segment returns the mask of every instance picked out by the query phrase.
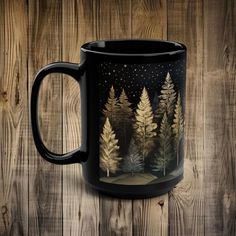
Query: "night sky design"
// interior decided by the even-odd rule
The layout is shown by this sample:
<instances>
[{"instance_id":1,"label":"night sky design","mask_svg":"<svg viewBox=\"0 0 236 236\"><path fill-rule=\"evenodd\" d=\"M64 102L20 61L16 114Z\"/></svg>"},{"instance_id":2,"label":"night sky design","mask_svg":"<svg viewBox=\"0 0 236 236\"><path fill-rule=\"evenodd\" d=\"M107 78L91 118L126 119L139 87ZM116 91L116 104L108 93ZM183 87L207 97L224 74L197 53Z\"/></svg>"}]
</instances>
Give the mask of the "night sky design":
<instances>
[{"instance_id":1,"label":"night sky design","mask_svg":"<svg viewBox=\"0 0 236 236\"><path fill-rule=\"evenodd\" d=\"M102 132L105 120L103 112L108 99L110 90L112 86L114 87L115 95L118 101L123 88L128 98L128 101L132 104L131 107L133 111L133 115L135 114L144 86L148 93L153 112L153 116L157 109L159 101L158 97L160 96L162 87L165 81L168 71L173 82L176 93L180 92L183 114L185 109L184 103L185 75L185 63L183 59L180 60L146 64L135 64L117 63L105 61L99 64L97 73L99 82L100 106L100 133ZM132 136L133 138L134 131L132 128L132 123L136 121L131 118L131 122L130 124L131 128L127 126L125 129L126 140L127 144L123 142L122 135L122 128L117 128L114 123L111 122L112 127L118 140L119 151L119 155L123 158L120 164L120 168L125 163L124 161L127 156ZM152 170L151 165L153 158L158 151L158 146L156 145L154 149L145 157L144 168L144 173L151 173L159 179L163 177L161 172L156 172ZM117 169L117 172L111 176L120 178L127 178L121 175L125 174L122 169ZM175 157L169 164L168 171L173 171L176 167ZM106 174L104 170L100 170L100 175L103 179L101 180L106 182ZM182 156L183 146L181 143L180 156ZM129 184L129 180L125 179L123 181L127 184ZM160 121L155 120L159 126ZM136 181L142 181L142 178ZM182 165L178 166L182 169ZM156 130L157 134L160 131ZM117 180L118 182L123 180Z\"/></svg>"},{"instance_id":2,"label":"night sky design","mask_svg":"<svg viewBox=\"0 0 236 236\"><path fill-rule=\"evenodd\" d=\"M175 91L180 91L183 106L184 94L183 94L185 71L185 64L183 60L176 60L178 61L164 62L160 63L140 64L125 64L108 62L104 62L99 65L98 72L99 76L100 104L100 111L104 110L104 105L107 101L111 87L113 84L115 91L117 99L120 95L122 89L124 89L129 101L134 106L131 108L135 108L140 100L140 98L144 85L148 92L151 104L156 91L159 97L160 91L165 79L168 71L175 86ZM184 111L184 105L183 108Z\"/></svg>"}]
</instances>

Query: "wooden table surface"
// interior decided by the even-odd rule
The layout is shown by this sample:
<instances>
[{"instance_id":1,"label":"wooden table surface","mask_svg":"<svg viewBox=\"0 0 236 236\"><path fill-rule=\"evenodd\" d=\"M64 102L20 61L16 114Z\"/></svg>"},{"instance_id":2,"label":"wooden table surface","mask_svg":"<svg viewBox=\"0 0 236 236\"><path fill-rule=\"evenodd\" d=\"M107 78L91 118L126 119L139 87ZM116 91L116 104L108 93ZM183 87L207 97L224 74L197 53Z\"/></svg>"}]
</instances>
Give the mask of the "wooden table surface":
<instances>
[{"instance_id":1,"label":"wooden table surface","mask_svg":"<svg viewBox=\"0 0 236 236\"><path fill-rule=\"evenodd\" d=\"M236 4L234 0L69 0L0 0L0 235L27 235L32 236L43 235L66 235L97 236L119 235L150 236L169 235L190 236L194 235L219 236L223 235L236 236L236 72ZM188 49L186 134L185 175L184 180L169 193L159 197L143 200L120 200L100 195L86 186L81 177L81 165L58 166L45 162L38 154L33 143L29 120L29 101L32 83L36 72L45 64L55 61L62 61L80 62L80 45L87 41L111 38L152 38L173 40L183 42ZM79 146L80 140L80 106L78 85L71 79L53 74L44 82L41 92L39 115L43 137L48 147L57 152L65 152Z\"/></svg>"}]
</instances>

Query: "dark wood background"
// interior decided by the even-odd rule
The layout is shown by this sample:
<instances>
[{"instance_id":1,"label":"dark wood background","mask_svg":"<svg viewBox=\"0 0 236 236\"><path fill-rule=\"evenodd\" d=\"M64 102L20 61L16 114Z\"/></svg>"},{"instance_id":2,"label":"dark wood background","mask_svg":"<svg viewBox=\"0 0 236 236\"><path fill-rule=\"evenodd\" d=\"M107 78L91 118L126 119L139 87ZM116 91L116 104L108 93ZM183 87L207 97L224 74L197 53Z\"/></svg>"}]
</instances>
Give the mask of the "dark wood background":
<instances>
[{"instance_id":1,"label":"dark wood background","mask_svg":"<svg viewBox=\"0 0 236 236\"><path fill-rule=\"evenodd\" d=\"M53 235L57 236L64 235L99 236L118 235L150 236L169 235L190 236L194 235L219 236L223 235L232 236L236 235L236 80L236 5L235 0L66 0L0 0L0 235ZM75 62L79 62L79 51L82 43L93 40L111 38L152 38L173 40L183 42L188 49L187 92L185 178L168 194L155 198L144 200L124 200L114 199L100 195L86 186L81 177L81 165L58 166L45 162L38 154L33 143L29 120L29 101L32 82L37 71L47 63L61 60ZM80 106L78 85L67 77L53 75L45 80L41 91L40 108L40 117L42 133L47 146L58 152L65 152L79 146L80 138Z\"/></svg>"}]
</instances>

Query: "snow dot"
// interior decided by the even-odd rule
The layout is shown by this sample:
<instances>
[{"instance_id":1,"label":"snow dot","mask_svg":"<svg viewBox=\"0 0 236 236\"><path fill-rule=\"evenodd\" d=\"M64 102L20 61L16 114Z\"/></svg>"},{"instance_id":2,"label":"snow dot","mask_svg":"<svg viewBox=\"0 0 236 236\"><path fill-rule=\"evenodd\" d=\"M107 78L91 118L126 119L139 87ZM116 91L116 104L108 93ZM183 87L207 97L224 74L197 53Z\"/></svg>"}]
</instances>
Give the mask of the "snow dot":
<instances>
[{"instance_id":1,"label":"snow dot","mask_svg":"<svg viewBox=\"0 0 236 236\"><path fill-rule=\"evenodd\" d=\"M108 75L111 75L110 71L109 73L108 71Z\"/></svg>"},{"instance_id":2,"label":"snow dot","mask_svg":"<svg viewBox=\"0 0 236 236\"><path fill-rule=\"evenodd\" d=\"M114 72L115 72L114 68L113 71Z\"/></svg>"},{"instance_id":3,"label":"snow dot","mask_svg":"<svg viewBox=\"0 0 236 236\"><path fill-rule=\"evenodd\" d=\"M124 67L127 67L126 63L125 65L124 63Z\"/></svg>"}]
</instances>

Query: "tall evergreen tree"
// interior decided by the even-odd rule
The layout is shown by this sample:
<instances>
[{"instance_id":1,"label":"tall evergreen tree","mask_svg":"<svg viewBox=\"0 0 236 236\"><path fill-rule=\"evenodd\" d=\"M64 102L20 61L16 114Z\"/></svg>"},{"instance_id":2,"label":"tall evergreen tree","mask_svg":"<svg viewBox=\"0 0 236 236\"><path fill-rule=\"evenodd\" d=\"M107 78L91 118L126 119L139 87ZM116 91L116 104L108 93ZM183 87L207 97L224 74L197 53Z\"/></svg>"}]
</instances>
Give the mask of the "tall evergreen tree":
<instances>
[{"instance_id":1,"label":"tall evergreen tree","mask_svg":"<svg viewBox=\"0 0 236 236\"><path fill-rule=\"evenodd\" d=\"M172 127L175 138L174 138L176 150L176 155L177 167L179 163L179 156L180 144L183 136L184 130L184 120L182 110L181 100L180 93L178 93L178 96L177 101L175 106L174 115L173 123Z\"/></svg>"},{"instance_id":2,"label":"tall evergreen tree","mask_svg":"<svg viewBox=\"0 0 236 236\"><path fill-rule=\"evenodd\" d=\"M108 177L110 176L110 172L112 173L116 173L116 172L119 168L121 157L119 157L119 150L118 141L110 123L109 118L106 118L105 124L104 125L103 130L100 136L100 168L104 171L106 172L106 176Z\"/></svg>"},{"instance_id":3,"label":"tall evergreen tree","mask_svg":"<svg viewBox=\"0 0 236 236\"><path fill-rule=\"evenodd\" d=\"M110 122L111 122L112 125L116 125L117 115L117 113L119 109L118 103L118 99L115 96L115 91L113 85L110 90L108 99L106 104L105 105L105 109L103 109L103 115L104 113L105 117L108 117Z\"/></svg>"},{"instance_id":4,"label":"tall evergreen tree","mask_svg":"<svg viewBox=\"0 0 236 236\"><path fill-rule=\"evenodd\" d=\"M130 142L131 134L132 115L132 109L130 108L131 104L128 100L128 98L124 90L125 89L123 89L119 98L119 104L118 102L119 109L117 115L118 113L118 118L117 122L119 123L119 129L117 129L117 134L119 138L119 143L121 147L121 151L126 151L122 154L125 154L126 152L128 143Z\"/></svg>"},{"instance_id":5,"label":"tall evergreen tree","mask_svg":"<svg viewBox=\"0 0 236 236\"><path fill-rule=\"evenodd\" d=\"M160 96L159 94L160 103L159 101L159 106L155 113L157 117L162 119L162 118L165 112L167 116L169 121L170 121L173 119L174 107L176 99L176 93L174 89L174 85L170 75L168 71L164 84L162 85L161 94Z\"/></svg>"},{"instance_id":6,"label":"tall evergreen tree","mask_svg":"<svg viewBox=\"0 0 236 236\"><path fill-rule=\"evenodd\" d=\"M128 100L128 98L123 88L122 91L120 95L119 100L118 107L119 105L120 111L119 109L120 116L123 120L130 121L130 117L132 116L132 109L130 108L131 104Z\"/></svg>"},{"instance_id":7,"label":"tall evergreen tree","mask_svg":"<svg viewBox=\"0 0 236 236\"><path fill-rule=\"evenodd\" d=\"M172 156L172 144L171 146L172 138L172 132L171 127L168 121L167 115L168 114L164 113L160 128L159 139L159 147L158 152L155 156L152 166L151 166L153 171L162 172L164 177L166 174L166 168L167 170L169 164L173 157Z\"/></svg>"},{"instance_id":8,"label":"tall evergreen tree","mask_svg":"<svg viewBox=\"0 0 236 236\"><path fill-rule=\"evenodd\" d=\"M139 172L143 170L143 164L141 156L138 148L136 144L135 143L134 139L131 139L130 145L129 147L128 154L124 157L124 161L122 167L123 172L127 172L133 174Z\"/></svg>"},{"instance_id":9,"label":"tall evergreen tree","mask_svg":"<svg viewBox=\"0 0 236 236\"><path fill-rule=\"evenodd\" d=\"M141 156L142 156L143 163L145 159L149 153L152 149L155 143L155 141L154 137L156 136L156 131L157 125L154 121L154 118L148 94L146 89L144 86L140 99L140 101L137 107L135 117L135 122L134 126L135 136L136 142L139 144Z\"/></svg>"}]
</instances>

